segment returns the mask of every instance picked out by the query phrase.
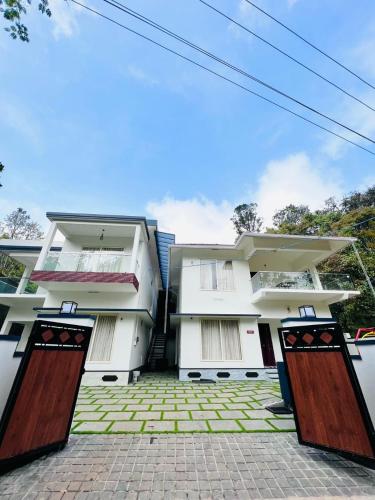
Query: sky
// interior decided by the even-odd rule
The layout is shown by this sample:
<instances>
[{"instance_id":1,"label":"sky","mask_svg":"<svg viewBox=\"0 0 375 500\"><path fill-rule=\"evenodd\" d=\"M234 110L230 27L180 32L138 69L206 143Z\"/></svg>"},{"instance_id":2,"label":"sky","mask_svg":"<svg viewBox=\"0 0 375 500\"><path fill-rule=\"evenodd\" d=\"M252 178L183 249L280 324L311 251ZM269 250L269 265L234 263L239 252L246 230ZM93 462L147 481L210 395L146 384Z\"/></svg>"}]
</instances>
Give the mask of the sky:
<instances>
[{"instance_id":1,"label":"sky","mask_svg":"<svg viewBox=\"0 0 375 500\"><path fill-rule=\"evenodd\" d=\"M236 205L256 201L266 226L271 226L273 212L291 203L308 205L313 209L321 207L325 199L365 188L375 183L375 157L330 135L170 54L109 22L65 0L51 0L52 19L39 14L34 0L24 20L29 28L30 44L12 40L3 29L5 22L0 19L0 160L7 167L1 178L0 219L18 207L23 207L46 229L48 225L46 211L141 215L158 220L160 230L176 232L177 242L232 243L235 236L230 218ZM126 5L294 97L371 137L375 137L375 113L340 92L212 11L198 0L123 0ZM371 0L329 0L253 0L258 4L375 85L375 3ZM206 0L213 5L375 108L375 91L313 50L242 0ZM81 0L87 5L250 88L370 149L373 145L279 96L188 47L182 45L99 0Z\"/></svg>"}]
</instances>

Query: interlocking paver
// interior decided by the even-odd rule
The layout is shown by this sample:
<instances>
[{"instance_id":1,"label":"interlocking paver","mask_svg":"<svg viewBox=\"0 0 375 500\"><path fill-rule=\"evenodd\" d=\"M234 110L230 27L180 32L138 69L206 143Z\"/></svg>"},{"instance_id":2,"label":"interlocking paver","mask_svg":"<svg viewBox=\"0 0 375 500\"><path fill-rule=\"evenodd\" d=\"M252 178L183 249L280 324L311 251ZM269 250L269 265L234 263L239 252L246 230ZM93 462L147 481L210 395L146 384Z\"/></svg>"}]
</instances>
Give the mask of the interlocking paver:
<instances>
[{"instance_id":1,"label":"interlocking paver","mask_svg":"<svg viewBox=\"0 0 375 500\"><path fill-rule=\"evenodd\" d=\"M239 410L227 410L225 411L218 411L219 416L223 419L239 419L246 418L245 414L243 411Z\"/></svg>"},{"instance_id":2,"label":"interlocking paver","mask_svg":"<svg viewBox=\"0 0 375 500\"><path fill-rule=\"evenodd\" d=\"M177 422L177 426L178 430L182 432L201 431L209 431L207 421L201 420L196 420L194 421L181 421Z\"/></svg>"},{"instance_id":3,"label":"interlocking paver","mask_svg":"<svg viewBox=\"0 0 375 500\"><path fill-rule=\"evenodd\" d=\"M106 421L87 421L79 424L74 430L76 432L103 432L107 430L110 424L110 422Z\"/></svg>"},{"instance_id":4,"label":"interlocking paver","mask_svg":"<svg viewBox=\"0 0 375 500\"><path fill-rule=\"evenodd\" d=\"M244 413L249 417L253 419L261 419L272 418L276 416L269 411L267 410L245 410Z\"/></svg>"},{"instance_id":5,"label":"interlocking paver","mask_svg":"<svg viewBox=\"0 0 375 500\"><path fill-rule=\"evenodd\" d=\"M283 430L293 430L296 428L294 419L273 419L271 423L272 423L272 425L278 429Z\"/></svg>"},{"instance_id":6,"label":"interlocking paver","mask_svg":"<svg viewBox=\"0 0 375 500\"><path fill-rule=\"evenodd\" d=\"M112 432L138 432L142 429L143 423L144 422L134 421L124 421L122 422L114 422L112 426L110 427L109 431Z\"/></svg>"},{"instance_id":7,"label":"interlocking paver","mask_svg":"<svg viewBox=\"0 0 375 500\"><path fill-rule=\"evenodd\" d=\"M191 411L192 420L193 419L202 420L217 419L219 418L216 412L214 411L207 411L204 410L200 411Z\"/></svg>"},{"instance_id":8,"label":"interlocking paver","mask_svg":"<svg viewBox=\"0 0 375 500\"><path fill-rule=\"evenodd\" d=\"M185 420L190 419L190 416L188 412L186 411L168 411L163 413L163 420Z\"/></svg>"},{"instance_id":9,"label":"interlocking paver","mask_svg":"<svg viewBox=\"0 0 375 500\"><path fill-rule=\"evenodd\" d=\"M76 420L88 421L95 420L100 420L101 418L105 413L106 412L97 411L99 412L79 412L77 416L76 415Z\"/></svg>"},{"instance_id":10,"label":"interlocking paver","mask_svg":"<svg viewBox=\"0 0 375 500\"><path fill-rule=\"evenodd\" d=\"M252 431L267 430L272 430L273 428L269 423L264 420L240 420L239 422L243 427L246 430Z\"/></svg>"},{"instance_id":11,"label":"interlocking paver","mask_svg":"<svg viewBox=\"0 0 375 500\"><path fill-rule=\"evenodd\" d=\"M238 431L242 430L238 423L234 420L210 420L208 421L210 428L214 431Z\"/></svg>"},{"instance_id":12,"label":"interlocking paver","mask_svg":"<svg viewBox=\"0 0 375 500\"><path fill-rule=\"evenodd\" d=\"M161 420L161 412L157 411L149 411L147 412L136 412L135 415L134 420Z\"/></svg>"},{"instance_id":13,"label":"interlocking paver","mask_svg":"<svg viewBox=\"0 0 375 500\"><path fill-rule=\"evenodd\" d=\"M144 431L152 431L156 432L167 431L171 432L175 430L175 422L173 421L151 421L146 423L144 427Z\"/></svg>"},{"instance_id":14,"label":"interlocking paver","mask_svg":"<svg viewBox=\"0 0 375 500\"><path fill-rule=\"evenodd\" d=\"M120 421L125 420L130 420L134 414L134 412L109 412L103 417L103 420L105 420Z\"/></svg>"}]
</instances>

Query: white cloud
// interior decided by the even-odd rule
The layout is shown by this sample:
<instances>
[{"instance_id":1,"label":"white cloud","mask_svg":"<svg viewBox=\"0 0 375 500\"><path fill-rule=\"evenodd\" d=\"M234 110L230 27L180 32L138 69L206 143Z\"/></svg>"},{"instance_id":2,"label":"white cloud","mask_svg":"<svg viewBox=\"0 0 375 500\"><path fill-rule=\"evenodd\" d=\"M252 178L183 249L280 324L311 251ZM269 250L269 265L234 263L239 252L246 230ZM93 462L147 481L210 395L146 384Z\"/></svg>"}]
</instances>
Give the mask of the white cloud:
<instances>
[{"instance_id":1,"label":"white cloud","mask_svg":"<svg viewBox=\"0 0 375 500\"><path fill-rule=\"evenodd\" d=\"M16 101L9 97L4 96L0 101L1 114L0 115L0 123L4 123L8 128L12 129L30 143L38 150L41 150L43 139L39 124L34 118L32 114L25 105L17 103Z\"/></svg>"},{"instance_id":2,"label":"white cloud","mask_svg":"<svg viewBox=\"0 0 375 500\"><path fill-rule=\"evenodd\" d=\"M298 0L287 0L287 3L289 8L293 8L295 4L296 4L300 1Z\"/></svg>"},{"instance_id":3,"label":"white cloud","mask_svg":"<svg viewBox=\"0 0 375 500\"><path fill-rule=\"evenodd\" d=\"M236 236L230 219L233 213L234 205L226 201L216 203L203 197L181 200L170 197L166 197L159 202L154 201L147 204L147 212L154 218L158 220L159 229L176 234L176 241L179 243L212 243L233 244Z\"/></svg>"},{"instance_id":4,"label":"white cloud","mask_svg":"<svg viewBox=\"0 0 375 500\"><path fill-rule=\"evenodd\" d=\"M275 211L284 207L289 204L302 204L307 205L312 209L320 208L329 197L334 196L340 197L343 192L341 185L334 172L329 172L329 168L325 166L324 170L313 165L309 157L304 153L299 153L288 156L283 159L270 161L266 166L264 173L260 177L257 191L254 199L258 203L259 211L269 228L272 224L272 217Z\"/></svg>"},{"instance_id":5,"label":"white cloud","mask_svg":"<svg viewBox=\"0 0 375 500\"><path fill-rule=\"evenodd\" d=\"M82 9L81 7L66 0L49 0L50 8L52 12L51 18L53 23L53 35L56 40L60 39L61 37L65 37L69 38L77 34L79 29L77 19L77 15Z\"/></svg>"},{"instance_id":6,"label":"white cloud","mask_svg":"<svg viewBox=\"0 0 375 500\"><path fill-rule=\"evenodd\" d=\"M127 72L130 77L148 86L153 86L159 84L158 80L147 74L140 68L137 66L129 64L127 68Z\"/></svg>"}]
</instances>

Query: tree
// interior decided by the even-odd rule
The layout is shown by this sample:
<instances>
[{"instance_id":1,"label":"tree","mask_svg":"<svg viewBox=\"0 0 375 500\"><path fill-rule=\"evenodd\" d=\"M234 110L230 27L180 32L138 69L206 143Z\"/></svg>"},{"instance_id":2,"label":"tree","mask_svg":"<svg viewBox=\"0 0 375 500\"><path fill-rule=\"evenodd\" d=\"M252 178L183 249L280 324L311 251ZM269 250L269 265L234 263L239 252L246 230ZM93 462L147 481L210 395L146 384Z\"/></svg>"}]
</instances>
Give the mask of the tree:
<instances>
[{"instance_id":1,"label":"tree","mask_svg":"<svg viewBox=\"0 0 375 500\"><path fill-rule=\"evenodd\" d=\"M4 218L4 221L1 225L2 233L1 237L9 239L40 239L43 235L40 225L36 222L31 220L30 216L23 208L19 208Z\"/></svg>"},{"instance_id":2,"label":"tree","mask_svg":"<svg viewBox=\"0 0 375 500\"><path fill-rule=\"evenodd\" d=\"M310 213L308 206L304 205L296 205L290 204L283 209L276 212L273 217L273 221L274 225L278 228L283 227L281 226L297 225L301 224L303 218L306 214Z\"/></svg>"},{"instance_id":3,"label":"tree","mask_svg":"<svg viewBox=\"0 0 375 500\"><path fill-rule=\"evenodd\" d=\"M32 0L0 0L0 13L2 13L5 20L11 24L4 29L11 34L9 35L14 39L19 39L22 41L29 42L28 28L23 24L21 19L23 15L27 14L27 7L32 4ZM52 14L49 5L48 0L39 0L38 9L42 14L46 14L49 18Z\"/></svg>"},{"instance_id":4,"label":"tree","mask_svg":"<svg viewBox=\"0 0 375 500\"><path fill-rule=\"evenodd\" d=\"M257 203L250 203L248 204L242 204L237 206L234 210L234 214L231 220L235 227L237 234L240 235L244 232L258 232L261 230L263 223L263 219L257 215Z\"/></svg>"},{"instance_id":5,"label":"tree","mask_svg":"<svg viewBox=\"0 0 375 500\"><path fill-rule=\"evenodd\" d=\"M351 211L366 207L375 207L375 185L370 187L363 193L358 192L354 192L343 198L341 205L343 211L347 213Z\"/></svg>"},{"instance_id":6,"label":"tree","mask_svg":"<svg viewBox=\"0 0 375 500\"><path fill-rule=\"evenodd\" d=\"M0 162L0 173L2 173L5 167L3 164L3 163ZM0 187L2 187L2 184L0 184Z\"/></svg>"}]
</instances>

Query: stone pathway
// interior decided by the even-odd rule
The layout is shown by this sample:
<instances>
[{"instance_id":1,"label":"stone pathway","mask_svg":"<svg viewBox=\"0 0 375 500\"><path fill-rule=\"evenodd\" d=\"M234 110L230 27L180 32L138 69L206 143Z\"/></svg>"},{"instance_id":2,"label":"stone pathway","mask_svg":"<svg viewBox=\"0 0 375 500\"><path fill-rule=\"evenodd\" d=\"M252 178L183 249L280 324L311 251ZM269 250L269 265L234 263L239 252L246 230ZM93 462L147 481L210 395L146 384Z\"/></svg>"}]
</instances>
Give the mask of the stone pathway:
<instances>
[{"instance_id":1,"label":"stone pathway","mask_svg":"<svg viewBox=\"0 0 375 500\"><path fill-rule=\"evenodd\" d=\"M214 384L206 383L180 382L174 376L145 374L137 384L127 386L89 387L82 387L80 391L72 428L72 433L142 433L163 432L174 433L197 432L277 432L295 430L294 419L289 414L279 417L264 409L265 405L280 399L279 384L265 381L221 382Z\"/></svg>"},{"instance_id":2,"label":"stone pathway","mask_svg":"<svg viewBox=\"0 0 375 500\"><path fill-rule=\"evenodd\" d=\"M375 472L330 453L298 445L295 433L219 434L203 434L157 435L73 435L65 449L0 477L0 498L15 500L56 500L60 499L95 500L117 499L136 500L212 500L309 497L366 498L375 498Z\"/></svg>"}]
</instances>

